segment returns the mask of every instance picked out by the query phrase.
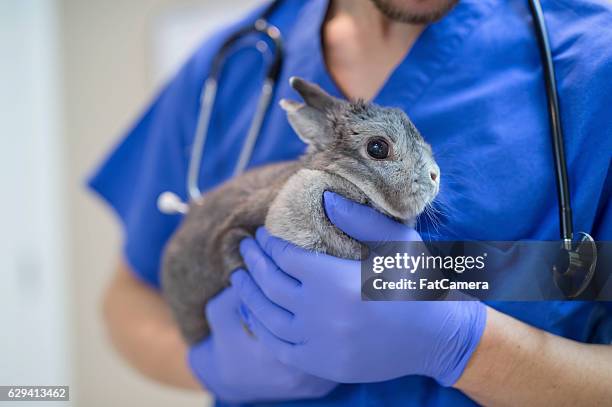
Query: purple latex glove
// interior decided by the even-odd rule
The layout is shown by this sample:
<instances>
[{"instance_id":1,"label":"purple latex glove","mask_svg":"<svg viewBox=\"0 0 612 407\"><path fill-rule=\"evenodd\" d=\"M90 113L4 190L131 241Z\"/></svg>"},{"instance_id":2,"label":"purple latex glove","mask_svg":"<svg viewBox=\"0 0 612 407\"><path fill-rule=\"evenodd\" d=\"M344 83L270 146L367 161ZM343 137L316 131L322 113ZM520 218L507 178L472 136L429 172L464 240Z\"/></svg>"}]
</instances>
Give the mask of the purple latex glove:
<instances>
[{"instance_id":1,"label":"purple latex glove","mask_svg":"<svg viewBox=\"0 0 612 407\"><path fill-rule=\"evenodd\" d=\"M260 228L255 239L245 239L241 245L241 251L250 273L241 270L235 274L234 283L240 297L248 310L251 330L283 362L317 376L344 383L383 381L414 374L432 377L444 386L450 386L458 380L482 336L486 319L486 308L482 303L473 301L440 301L368 302L360 300L360 262L307 251L270 235L265 229ZM326 192L324 198L327 215L335 225L357 240L364 241L413 241L421 239L415 230L392 220L370 208L347 200L335 194Z\"/></svg>"},{"instance_id":2,"label":"purple latex glove","mask_svg":"<svg viewBox=\"0 0 612 407\"><path fill-rule=\"evenodd\" d=\"M202 384L218 398L224 401L237 403L263 401L281 401L318 398L324 396L336 387L336 383L309 375L294 367L288 366L280 362L271 351L264 347L262 343L248 333L242 324L240 312L240 302L235 287L229 287L210 301L206 309L206 314L213 333L207 339L191 348L189 352L189 364L194 374ZM233 282L236 273L232 277Z\"/></svg>"}]
</instances>

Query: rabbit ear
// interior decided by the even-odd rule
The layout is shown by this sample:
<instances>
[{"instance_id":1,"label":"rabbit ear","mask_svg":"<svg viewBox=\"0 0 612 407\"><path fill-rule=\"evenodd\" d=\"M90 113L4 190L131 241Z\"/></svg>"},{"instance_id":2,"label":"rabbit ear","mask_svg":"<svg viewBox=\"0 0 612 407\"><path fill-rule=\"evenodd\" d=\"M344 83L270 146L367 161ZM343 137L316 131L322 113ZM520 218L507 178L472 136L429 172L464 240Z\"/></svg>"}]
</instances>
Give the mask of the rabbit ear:
<instances>
[{"instance_id":1,"label":"rabbit ear","mask_svg":"<svg viewBox=\"0 0 612 407\"><path fill-rule=\"evenodd\" d=\"M342 106L342 101L329 95L317 85L297 77L291 77L289 81L291 86L301 95L305 103L301 103L284 99L280 101L280 106L287 112L288 120L292 127L303 141L316 149L321 149L327 145L332 140L333 134L329 118L332 111L336 108Z\"/></svg>"},{"instance_id":2,"label":"rabbit ear","mask_svg":"<svg viewBox=\"0 0 612 407\"><path fill-rule=\"evenodd\" d=\"M336 104L342 102L338 99L333 97L327 93L317 85L298 77L291 77L289 80L290 84L300 95L304 100L307 105L322 112L330 111Z\"/></svg>"},{"instance_id":3,"label":"rabbit ear","mask_svg":"<svg viewBox=\"0 0 612 407\"><path fill-rule=\"evenodd\" d=\"M290 124L302 141L316 149L322 149L331 141L332 137L331 127L326 114L308 105L294 101L282 99L279 104L287 113L288 120Z\"/></svg>"}]
</instances>

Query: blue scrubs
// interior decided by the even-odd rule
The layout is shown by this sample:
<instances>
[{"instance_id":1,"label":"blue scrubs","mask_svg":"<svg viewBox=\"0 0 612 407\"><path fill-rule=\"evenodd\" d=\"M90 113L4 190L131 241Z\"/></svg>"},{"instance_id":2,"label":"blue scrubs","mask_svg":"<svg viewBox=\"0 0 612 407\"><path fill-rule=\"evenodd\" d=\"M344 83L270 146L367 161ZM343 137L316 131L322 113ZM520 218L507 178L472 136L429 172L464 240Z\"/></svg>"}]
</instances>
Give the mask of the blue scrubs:
<instances>
[{"instance_id":1,"label":"blue scrubs","mask_svg":"<svg viewBox=\"0 0 612 407\"><path fill-rule=\"evenodd\" d=\"M402 107L432 146L443 175L439 204L443 213L436 227L424 219L419 226L424 239L557 240L559 227L554 173L541 65L526 0L466 0L459 3L444 19L428 27L376 96L375 103ZM157 290L159 286L159 264L163 246L182 218L160 214L155 205L158 194L169 189L186 198L186 172L199 106L198 97L213 56L226 36L250 21L261 11L257 10L243 20L208 39L164 89L90 181L90 185L115 209L125 229L125 256L139 278ZM597 240L612 240L612 8L605 0L544 1L543 6L549 28L559 91L576 230L589 231ZM266 117L250 166L294 158L304 151L304 146L289 127L284 113L276 104L281 97L298 98L288 85L288 78L294 74L316 82L334 95L341 96L324 65L320 31L327 7L326 0L297 1L285 0L270 19L285 34L286 56L273 107ZM250 39L226 61L205 151L200 183L204 191L230 178L255 107L264 70L252 45L256 39ZM586 302L491 303L493 307L535 326L578 341L608 343L612 338L612 314L605 304ZM342 385L323 400L283 403L279 405L377 406L382 405L473 405L471 400L456 390L439 387L435 381L422 377L411 376L383 383Z\"/></svg>"}]
</instances>

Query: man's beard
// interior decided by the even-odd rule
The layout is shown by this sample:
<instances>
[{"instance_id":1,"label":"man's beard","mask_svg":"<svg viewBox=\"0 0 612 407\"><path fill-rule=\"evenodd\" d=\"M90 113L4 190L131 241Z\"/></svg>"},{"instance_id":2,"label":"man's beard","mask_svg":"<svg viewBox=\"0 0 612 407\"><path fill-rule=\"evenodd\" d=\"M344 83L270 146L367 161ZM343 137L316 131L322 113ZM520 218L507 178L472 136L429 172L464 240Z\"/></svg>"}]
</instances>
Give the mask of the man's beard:
<instances>
[{"instance_id":1,"label":"man's beard","mask_svg":"<svg viewBox=\"0 0 612 407\"><path fill-rule=\"evenodd\" d=\"M393 0L370 0L382 14L391 20L398 22L413 24L428 24L436 21L440 19L445 15L457 4L459 0L445 0L436 8L428 11L418 12L415 10L410 10L408 4L406 7L402 7L395 5Z\"/></svg>"}]
</instances>

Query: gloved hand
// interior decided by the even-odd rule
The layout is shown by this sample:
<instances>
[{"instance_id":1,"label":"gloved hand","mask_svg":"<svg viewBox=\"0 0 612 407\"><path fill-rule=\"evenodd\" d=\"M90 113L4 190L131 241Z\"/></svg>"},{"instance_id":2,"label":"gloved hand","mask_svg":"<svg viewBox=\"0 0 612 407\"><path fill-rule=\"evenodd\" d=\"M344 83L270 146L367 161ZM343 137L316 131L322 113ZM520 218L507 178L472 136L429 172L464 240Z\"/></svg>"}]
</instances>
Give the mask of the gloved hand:
<instances>
[{"instance_id":1,"label":"gloved hand","mask_svg":"<svg viewBox=\"0 0 612 407\"><path fill-rule=\"evenodd\" d=\"M194 374L205 387L221 400L229 402L282 401L322 397L332 391L338 384L309 375L296 368L283 364L259 341L247 332L241 323L240 302L235 287L229 287L209 302L205 311L213 333L207 339L191 348L189 352L189 364Z\"/></svg>"},{"instance_id":2,"label":"gloved hand","mask_svg":"<svg viewBox=\"0 0 612 407\"><path fill-rule=\"evenodd\" d=\"M272 236L265 229L259 228L255 239L246 239L241 243L241 252L250 273L238 271L233 283L247 308L252 331L281 361L317 376L340 382L377 382L413 374L424 375L434 378L442 385L449 386L457 381L481 338L486 322L486 308L481 302L465 301L434 301L370 302L362 301L360 294L360 262L309 252ZM373 209L347 200L335 194L326 192L324 198L327 215L335 225L357 240L364 241L403 241L420 239L417 232L386 217Z\"/></svg>"}]
</instances>

